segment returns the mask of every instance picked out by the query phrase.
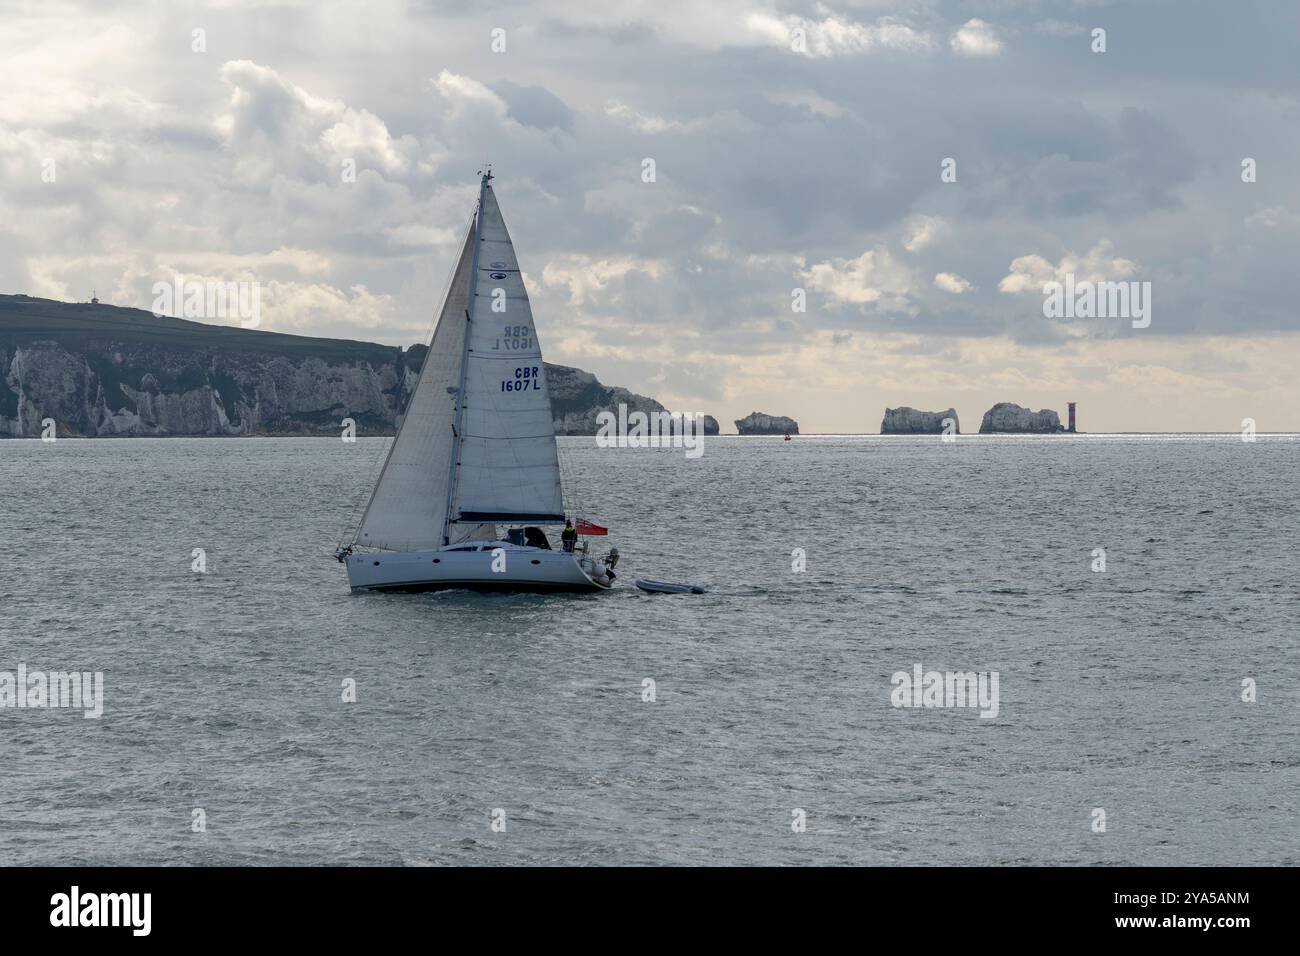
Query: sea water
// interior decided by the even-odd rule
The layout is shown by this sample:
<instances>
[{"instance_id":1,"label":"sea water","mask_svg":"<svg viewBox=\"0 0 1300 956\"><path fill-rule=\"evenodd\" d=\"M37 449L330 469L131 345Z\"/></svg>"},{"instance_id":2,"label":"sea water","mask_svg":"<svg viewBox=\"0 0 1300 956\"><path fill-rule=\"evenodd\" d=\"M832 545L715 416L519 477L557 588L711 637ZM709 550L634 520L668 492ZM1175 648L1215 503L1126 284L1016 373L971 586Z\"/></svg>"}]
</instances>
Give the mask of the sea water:
<instances>
[{"instance_id":1,"label":"sea water","mask_svg":"<svg viewBox=\"0 0 1300 956\"><path fill-rule=\"evenodd\" d=\"M710 439L697 459L677 449L596 448L593 439L560 439L568 486L583 516L604 525L623 557L615 591L591 595L351 595L332 550L359 501L364 502L388 439L121 439L0 442L0 671L102 673L102 715L55 705L0 707L0 864L592 864L1300 864L1300 504L1300 440L1235 436L823 437ZM921 684L928 673L996 676L997 708L955 705L941 689L924 704ZM647 595L630 586L637 576L706 585L705 595ZM916 706L899 706L899 685L916 675Z\"/></svg>"}]
</instances>

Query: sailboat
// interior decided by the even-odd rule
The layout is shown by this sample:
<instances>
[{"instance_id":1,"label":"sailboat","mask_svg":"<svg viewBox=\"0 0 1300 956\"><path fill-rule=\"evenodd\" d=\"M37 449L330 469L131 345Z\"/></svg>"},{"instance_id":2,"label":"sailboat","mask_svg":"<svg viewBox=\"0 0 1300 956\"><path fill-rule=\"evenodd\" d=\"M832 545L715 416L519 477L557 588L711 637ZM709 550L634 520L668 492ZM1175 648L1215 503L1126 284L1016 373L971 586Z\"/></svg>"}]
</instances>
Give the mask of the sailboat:
<instances>
[{"instance_id":1,"label":"sailboat","mask_svg":"<svg viewBox=\"0 0 1300 956\"><path fill-rule=\"evenodd\" d=\"M619 555L615 548L598 560L578 535L607 530L583 521L552 548L544 527L566 525L560 470L545 367L531 310L513 245L492 187L493 174L482 170L478 201L449 284L415 389L351 543L334 554L345 566L351 590L415 592L450 589L505 591L596 591L611 588Z\"/></svg>"}]
</instances>

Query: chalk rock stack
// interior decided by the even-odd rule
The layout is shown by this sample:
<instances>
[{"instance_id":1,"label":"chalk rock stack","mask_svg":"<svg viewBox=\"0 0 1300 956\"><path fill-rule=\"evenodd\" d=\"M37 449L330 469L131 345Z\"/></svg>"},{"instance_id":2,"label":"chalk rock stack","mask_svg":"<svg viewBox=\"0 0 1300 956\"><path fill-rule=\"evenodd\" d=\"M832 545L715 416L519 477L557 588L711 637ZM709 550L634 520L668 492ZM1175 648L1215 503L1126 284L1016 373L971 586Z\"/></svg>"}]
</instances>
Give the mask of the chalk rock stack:
<instances>
[{"instance_id":1,"label":"chalk rock stack","mask_svg":"<svg viewBox=\"0 0 1300 956\"><path fill-rule=\"evenodd\" d=\"M953 424L953 433L960 434L959 421L956 411L952 408L938 412L922 411L905 406L894 409L886 408L880 430L880 434L942 434L944 430L944 419L951 419Z\"/></svg>"},{"instance_id":2,"label":"chalk rock stack","mask_svg":"<svg viewBox=\"0 0 1300 956\"><path fill-rule=\"evenodd\" d=\"M1065 431L1055 410L1045 409L1036 412L1012 403L998 403L984 415L979 430L980 434L1007 433L1056 433Z\"/></svg>"},{"instance_id":3,"label":"chalk rock stack","mask_svg":"<svg viewBox=\"0 0 1300 956\"><path fill-rule=\"evenodd\" d=\"M789 417L775 416L757 412L753 412L741 420L735 420L735 424L740 435L747 435L798 434L798 423Z\"/></svg>"}]
</instances>

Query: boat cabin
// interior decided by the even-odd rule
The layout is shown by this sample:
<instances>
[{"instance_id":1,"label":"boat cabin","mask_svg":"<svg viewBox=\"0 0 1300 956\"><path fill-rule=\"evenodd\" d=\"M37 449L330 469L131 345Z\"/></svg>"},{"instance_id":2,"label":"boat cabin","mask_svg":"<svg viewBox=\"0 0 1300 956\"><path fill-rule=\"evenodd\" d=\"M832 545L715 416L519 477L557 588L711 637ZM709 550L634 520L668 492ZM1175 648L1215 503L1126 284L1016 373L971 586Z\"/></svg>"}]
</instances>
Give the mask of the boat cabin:
<instances>
[{"instance_id":1,"label":"boat cabin","mask_svg":"<svg viewBox=\"0 0 1300 956\"><path fill-rule=\"evenodd\" d=\"M505 541L518 546L530 546L545 550L551 550L551 546L542 529L532 526L520 528L511 528L506 531Z\"/></svg>"}]
</instances>

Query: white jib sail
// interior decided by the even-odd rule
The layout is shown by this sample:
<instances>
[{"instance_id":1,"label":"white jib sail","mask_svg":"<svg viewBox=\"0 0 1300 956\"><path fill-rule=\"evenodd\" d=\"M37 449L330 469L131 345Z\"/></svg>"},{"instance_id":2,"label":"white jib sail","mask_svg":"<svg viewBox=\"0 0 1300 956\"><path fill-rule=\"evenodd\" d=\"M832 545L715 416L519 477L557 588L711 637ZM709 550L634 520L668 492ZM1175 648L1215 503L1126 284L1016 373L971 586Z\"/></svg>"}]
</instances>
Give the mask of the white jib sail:
<instances>
[{"instance_id":1,"label":"white jib sail","mask_svg":"<svg viewBox=\"0 0 1300 956\"><path fill-rule=\"evenodd\" d=\"M440 547L443 543L455 406L465 339L475 228L471 222L418 382L358 530L355 543L363 546L402 551Z\"/></svg>"},{"instance_id":2,"label":"white jib sail","mask_svg":"<svg viewBox=\"0 0 1300 956\"><path fill-rule=\"evenodd\" d=\"M463 522L538 523L563 520L561 481L546 374L532 313L513 247L490 183L483 189L475 301L466 361L465 398L451 518Z\"/></svg>"}]
</instances>

